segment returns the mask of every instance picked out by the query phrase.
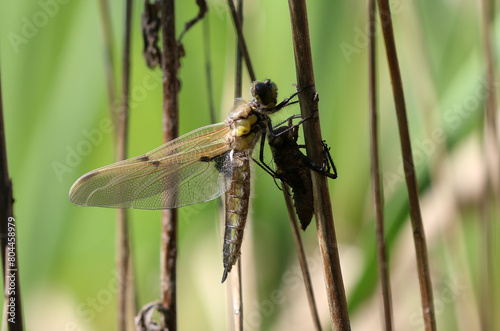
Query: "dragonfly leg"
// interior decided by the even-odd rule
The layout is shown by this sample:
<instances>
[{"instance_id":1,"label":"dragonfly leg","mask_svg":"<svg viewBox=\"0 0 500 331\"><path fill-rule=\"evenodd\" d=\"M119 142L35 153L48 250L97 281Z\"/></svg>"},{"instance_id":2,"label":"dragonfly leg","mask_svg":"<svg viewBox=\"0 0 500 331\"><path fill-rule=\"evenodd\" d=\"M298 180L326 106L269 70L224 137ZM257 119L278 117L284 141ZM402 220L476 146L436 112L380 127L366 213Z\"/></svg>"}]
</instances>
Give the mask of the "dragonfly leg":
<instances>
[{"instance_id":1,"label":"dragonfly leg","mask_svg":"<svg viewBox=\"0 0 500 331\"><path fill-rule=\"evenodd\" d=\"M300 89L289 97L285 99L277 105L269 110L272 113L279 111L279 110L288 105L289 105L297 103L299 102L297 101L290 102L291 98L292 99L306 88L312 87L315 85L311 85Z\"/></svg>"},{"instance_id":2,"label":"dragonfly leg","mask_svg":"<svg viewBox=\"0 0 500 331\"><path fill-rule=\"evenodd\" d=\"M325 162L327 166L327 172L328 172L332 174L332 178L334 179L337 178L337 171L334 163L330 153L330 148L327 146L326 141L322 141L323 147L323 154L326 158ZM333 172L331 173L330 170L333 169Z\"/></svg>"},{"instance_id":3,"label":"dragonfly leg","mask_svg":"<svg viewBox=\"0 0 500 331\"><path fill-rule=\"evenodd\" d=\"M255 159L252 156L252 160L258 165L265 171L273 177L275 183L279 190L282 190L282 187L279 186L276 180L279 177L275 171L270 166L265 163L264 158L264 157L265 135L263 135L261 140L261 144L260 148L259 157L260 162Z\"/></svg>"},{"instance_id":4,"label":"dragonfly leg","mask_svg":"<svg viewBox=\"0 0 500 331\"><path fill-rule=\"evenodd\" d=\"M330 153L330 149L323 140L323 153L324 163L322 167L318 165L308 157L304 155L304 159L307 163L309 168L321 174L333 179L337 179L337 171L334 163ZM330 171L333 170L333 172Z\"/></svg>"},{"instance_id":5,"label":"dragonfly leg","mask_svg":"<svg viewBox=\"0 0 500 331\"><path fill-rule=\"evenodd\" d=\"M277 137L291 130L296 129L298 130L298 127L306 121L312 118L312 115L304 119L301 119L297 124L293 125L293 119L300 118L301 118L301 115L293 115L283 122L273 127L269 132L273 137ZM285 122L288 122L288 128L278 133L277 132L276 134L274 129ZM294 137L296 141L298 137L298 131L294 132Z\"/></svg>"},{"instance_id":6,"label":"dragonfly leg","mask_svg":"<svg viewBox=\"0 0 500 331\"><path fill-rule=\"evenodd\" d=\"M267 165L266 163L262 163L258 161L254 158L252 156L252 160L260 167L269 174L274 177L278 177L277 176L274 170Z\"/></svg>"},{"instance_id":7,"label":"dragonfly leg","mask_svg":"<svg viewBox=\"0 0 500 331\"><path fill-rule=\"evenodd\" d=\"M261 144L259 154L259 158L260 162L255 159L252 156L252 160L258 165L265 171L272 176L275 177L277 176L276 172L268 165L265 163L264 158L265 135L266 134L263 134L261 140ZM270 123L270 122L271 121L267 122Z\"/></svg>"},{"instance_id":8,"label":"dragonfly leg","mask_svg":"<svg viewBox=\"0 0 500 331\"><path fill-rule=\"evenodd\" d=\"M272 129L276 129L277 128L283 124L287 122L288 122L290 126L290 121L297 118L301 118L301 115L300 114L296 114L291 116L285 120L273 126L272 125Z\"/></svg>"}]
</instances>

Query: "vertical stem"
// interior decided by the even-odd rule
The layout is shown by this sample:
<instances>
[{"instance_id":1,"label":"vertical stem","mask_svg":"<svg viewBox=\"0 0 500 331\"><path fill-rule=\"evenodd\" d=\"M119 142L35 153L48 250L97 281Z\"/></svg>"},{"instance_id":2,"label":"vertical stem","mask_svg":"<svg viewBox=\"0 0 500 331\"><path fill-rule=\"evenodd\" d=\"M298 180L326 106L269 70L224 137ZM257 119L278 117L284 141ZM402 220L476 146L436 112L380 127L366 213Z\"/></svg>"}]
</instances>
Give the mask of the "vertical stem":
<instances>
[{"instance_id":1,"label":"vertical stem","mask_svg":"<svg viewBox=\"0 0 500 331\"><path fill-rule=\"evenodd\" d=\"M305 286L311 314L315 330L321 331L321 325L314 297L312 285L308 268L307 261L304 250L300 235L300 231L297 224L298 223L296 215L294 209L293 202L289 194L290 190L287 184L283 182L283 188L282 190L287 208L288 214L292 229L292 231L297 249L298 259L300 264Z\"/></svg>"},{"instance_id":2,"label":"vertical stem","mask_svg":"<svg viewBox=\"0 0 500 331\"><path fill-rule=\"evenodd\" d=\"M495 90L495 65L493 53L494 13L495 12L493 2L488 0L481 0L482 7L483 39L486 70L486 78L487 92L485 105L484 124L484 154L487 180L486 197L482 204L482 232L484 240L484 253L481 267L482 279L480 287L481 299L480 298L481 324L483 330L492 330L498 327L496 318L497 304L495 286L495 281L497 277L495 275L495 231L494 216L499 210L498 202L500 189L498 181L500 177L500 147L498 141L498 135Z\"/></svg>"},{"instance_id":3,"label":"vertical stem","mask_svg":"<svg viewBox=\"0 0 500 331\"><path fill-rule=\"evenodd\" d=\"M234 5L233 0L228 0L228 4L233 20L234 25L238 36L238 44L243 56L250 77L252 82L256 80L256 78L250 59L248 51L245 40L243 35L242 26L242 22L238 16L238 14Z\"/></svg>"},{"instance_id":4,"label":"vertical stem","mask_svg":"<svg viewBox=\"0 0 500 331\"><path fill-rule=\"evenodd\" d=\"M375 18L376 12L375 0L369 0L368 16L370 29L369 38L369 95L371 146L371 175L373 183L373 196L376 218L376 238L377 246L378 268L382 291L384 323L385 330L393 330L392 303L391 290L386 252L384 229L384 205L383 198L382 175L379 163L379 144L378 135L379 129L378 125L377 94L376 50L376 22Z\"/></svg>"},{"instance_id":5,"label":"vertical stem","mask_svg":"<svg viewBox=\"0 0 500 331\"><path fill-rule=\"evenodd\" d=\"M14 204L12 183L9 176L7 158L4 120L1 81L1 74L0 77L0 176L0 242L2 259L4 288L4 311L3 320L7 322L8 331L23 331L23 314L21 300L21 291L20 287L17 242L18 238L16 235L17 230L16 223L13 212L13 202Z\"/></svg>"},{"instance_id":6,"label":"vertical stem","mask_svg":"<svg viewBox=\"0 0 500 331\"><path fill-rule=\"evenodd\" d=\"M210 115L211 123L216 123L216 117L213 97L212 76L210 46L210 37L208 16L207 15L203 21L203 33L204 53L205 67L207 86L208 103Z\"/></svg>"},{"instance_id":7,"label":"vertical stem","mask_svg":"<svg viewBox=\"0 0 500 331\"><path fill-rule=\"evenodd\" d=\"M327 295L332 323L335 330L350 330L350 325L338 251L327 179L326 177L316 172L312 172L313 190L315 201L315 214L320 250L322 255ZM305 0L289 0L289 4L297 74L298 88L314 85L314 77L309 35L307 12ZM312 119L304 123L304 130L307 154L316 164L321 164L323 150L318 107L318 100L315 88L308 88L298 96L303 119L314 115Z\"/></svg>"},{"instance_id":8,"label":"vertical stem","mask_svg":"<svg viewBox=\"0 0 500 331\"><path fill-rule=\"evenodd\" d=\"M432 288L424 229L421 214L419 200L417 183L407 122L406 108L401 76L399 68L389 5L388 0L378 0L380 20L381 19L386 51L392 83L393 93L398 123L405 176L409 198L410 208L410 215L413 231L413 235L416 252L418 275L419 279L425 330L435 330L436 327Z\"/></svg>"},{"instance_id":9,"label":"vertical stem","mask_svg":"<svg viewBox=\"0 0 500 331\"><path fill-rule=\"evenodd\" d=\"M244 320L243 311L242 284L242 275L241 271L242 257L241 254L234 269L237 269L230 273L228 285L229 303L229 324L232 331L239 331L243 330L243 324ZM242 56L241 45L245 41L237 39L236 55L235 86L235 94L234 92L235 99L241 97L242 93ZM238 0L237 15L238 21L241 25L243 21L243 0ZM233 0L227 0L233 5ZM227 215L224 211L220 214ZM224 194L225 199L228 194ZM247 217L251 217L248 214Z\"/></svg>"},{"instance_id":10,"label":"vertical stem","mask_svg":"<svg viewBox=\"0 0 500 331\"><path fill-rule=\"evenodd\" d=\"M171 140L178 136L178 92L179 88L177 75L178 65L178 51L175 33L175 15L174 0L163 0L161 12L162 38L163 49L162 56L163 86L163 132L164 142ZM163 327L171 331L175 331L177 326L176 303L176 270L177 248L177 209L166 209L162 211L161 264L161 278L160 282L163 319Z\"/></svg>"},{"instance_id":11,"label":"vertical stem","mask_svg":"<svg viewBox=\"0 0 500 331\"><path fill-rule=\"evenodd\" d=\"M118 330L122 331L126 331L127 293L130 265L130 247L128 229L128 215L127 211L120 208L117 212L117 258L118 280L118 313L117 317L118 321ZM128 110L129 98L130 76L130 54L131 32L132 0L127 0L126 7L124 44L123 55L122 80L122 101L120 112L118 115L118 121L116 147L116 160L124 160L126 157L128 128Z\"/></svg>"},{"instance_id":12,"label":"vertical stem","mask_svg":"<svg viewBox=\"0 0 500 331\"><path fill-rule=\"evenodd\" d=\"M241 45L245 43L243 39L237 38L236 56L236 60L235 67L236 65L235 76L235 99L241 97L242 93L242 51ZM239 21L235 21L235 25L238 22L243 25L243 0L238 0L237 15ZM231 0L228 1L232 4L234 2Z\"/></svg>"},{"instance_id":13,"label":"vertical stem","mask_svg":"<svg viewBox=\"0 0 500 331\"><path fill-rule=\"evenodd\" d=\"M116 89L114 81L115 73L114 75L113 56L112 33L112 25L110 19L110 14L109 5L107 0L99 0L101 18L104 43L104 65L106 73L106 79L107 87L110 118L114 128L117 124L117 114L115 110L114 102L116 99Z\"/></svg>"}]
</instances>

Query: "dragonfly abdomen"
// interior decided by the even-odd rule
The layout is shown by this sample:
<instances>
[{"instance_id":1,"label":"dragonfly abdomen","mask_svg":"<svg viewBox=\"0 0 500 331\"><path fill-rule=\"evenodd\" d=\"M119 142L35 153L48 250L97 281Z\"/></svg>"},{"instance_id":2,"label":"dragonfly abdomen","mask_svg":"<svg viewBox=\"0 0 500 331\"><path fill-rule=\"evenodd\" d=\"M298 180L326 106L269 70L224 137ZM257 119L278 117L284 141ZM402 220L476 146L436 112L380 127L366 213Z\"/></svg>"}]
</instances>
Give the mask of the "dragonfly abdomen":
<instances>
[{"instance_id":1,"label":"dragonfly abdomen","mask_svg":"<svg viewBox=\"0 0 500 331\"><path fill-rule=\"evenodd\" d=\"M249 157L246 151L233 151L233 167L228 190L226 193L226 208L225 231L223 247L223 256L224 270L222 282L224 282L233 265L236 263L239 258L248 211L250 191L250 172Z\"/></svg>"}]
</instances>

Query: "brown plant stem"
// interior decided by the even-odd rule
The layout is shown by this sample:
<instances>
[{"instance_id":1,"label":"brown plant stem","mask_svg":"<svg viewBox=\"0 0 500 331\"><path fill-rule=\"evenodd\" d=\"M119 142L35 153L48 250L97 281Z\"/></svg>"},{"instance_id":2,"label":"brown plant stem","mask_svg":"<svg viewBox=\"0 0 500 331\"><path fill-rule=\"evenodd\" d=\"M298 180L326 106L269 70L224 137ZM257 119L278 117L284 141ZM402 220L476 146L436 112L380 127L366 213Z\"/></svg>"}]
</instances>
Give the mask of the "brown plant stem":
<instances>
[{"instance_id":1,"label":"brown plant stem","mask_svg":"<svg viewBox=\"0 0 500 331\"><path fill-rule=\"evenodd\" d=\"M313 171L312 175L315 213L319 244L322 256L327 294L331 318L335 330L350 330L350 325L339 257L327 180L325 176ZM307 12L305 0L288 0L289 4L297 75L298 88L315 85L309 35ZM307 154L316 164L321 164L323 149L319 117L318 100L315 87L304 90L299 96L299 102L301 110L302 118L314 117L304 123L304 131Z\"/></svg>"},{"instance_id":2,"label":"brown plant stem","mask_svg":"<svg viewBox=\"0 0 500 331\"><path fill-rule=\"evenodd\" d=\"M409 197L410 209L410 217L413 230L413 235L416 252L418 274L419 280L422 304L424 322L426 330L436 330L436 325L433 298L432 286L430 278L430 274L424 228L421 215L417 183L409 133L407 122L406 108L401 76L398 61L394 38L391 15L388 0L378 0L380 20L381 20L386 52L392 84L395 106L397 115L406 183Z\"/></svg>"},{"instance_id":3,"label":"brown plant stem","mask_svg":"<svg viewBox=\"0 0 500 331\"><path fill-rule=\"evenodd\" d=\"M1 77L0 74L0 172L1 170L0 179L0 244L2 252L2 257L4 293L4 311L3 320L7 325L8 331L20 331L24 330L23 323L23 313L22 308L17 245L18 238L16 233L17 231L16 220L14 219L13 206L14 200L12 183L9 175L7 157L3 108Z\"/></svg>"},{"instance_id":4,"label":"brown plant stem","mask_svg":"<svg viewBox=\"0 0 500 331\"><path fill-rule=\"evenodd\" d=\"M179 44L180 43L185 33L191 28L200 20L204 18L208 10L208 8L206 0L196 0L199 11L196 17L195 17L186 23L184 28L181 33L178 39L177 38Z\"/></svg>"},{"instance_id":5,"label":"brown plant stem","mask_svg":"<svg viewBox=\"0 0 500 331\"><path fill-rule=\"evenodd\" d=\"M379 133L378 120L377 97L377 81L376 58L376 11L375 0L369 0L368 5L368 17L370 29L369 40L369 97L370 127L371 173L373 189L373 197L376 220L376 234L378 267L379 275L382 291L383 311L384 321L384 329L389 331L393 329L392 305L391 290L386 249L384 229L384 208L382 178L379 161L379 141L378 137Z\"/></svg>"},{"instance_id":6,"label":"brown plant stem","mask_svg":"<svg viewBox=\"0 0 500 331\"><path fill-rule=\"evenodd\" d=\"M300 235L297 218L295 213L292 199L289 194L290 190L287 184L283 182L283 190L282 190L284 197L293 234L296 247L297 247L298 258L300 265L303 277L310 310L315 330L321 330L321 325L316 305L310 276L306 258L302 242Z\"/></svg>"},{"instance_id":7,"label":"brown plant stem","mask_svg":"<svg viewBox=\"0 0 500 331\"><path fill-rule=\"evenodd\" d=\"M174 0L163 0L161 11L162 41L163 48L162 57L163 85L163 132L164 142L170 141L178 136L178 95L179 87L177 73L179 64L178 57L178 51L175 32L175 13ZM177 249L177 209L164 209L162 213L161 259L161 273L160 280L162 309L161 310L163 327L171 331L175 331L177 327L176 298L176 271Z\"/></svg>"},{"instance_id":8,"label":"brown plant stem","mask_svg":"<svg viewBox=\"0 0 500 331\"><path fill-rule=\"evenodd\" d=\"M127 290L128 286L133 286L133 283L128 281L130 273L130 246L128 228L128 212L124 209L117 209L117 258L118 280L118 310L117 314L118 324L117 330L124 331L127 329ZM125 23L125 29L123 55L122 74L122 102L120 111L118 115L117 124L116 149L116 160L122 160L126 159L128 127L128 107L130 83L130 54L131 32L132 4L132 0L127 0L126 6Z\"/></svg>"},{"instance_id":9,"label":"brown plant stem","mask_svg":"<svg viewBox=\"0 0 500 331\"><path fill-rule=\"evenodd\" d=\"M228 0L228 4L232 17L233 21L238 37L238 43L240 50L241 48L242 55L245 60L245 62L250 78L252 82L256 80L256 78L250 59L248 51L245 40L243 34L242 25L242 21L238 18L238 13L234 5L233 0Z\"/></svg>"}]
</instances>

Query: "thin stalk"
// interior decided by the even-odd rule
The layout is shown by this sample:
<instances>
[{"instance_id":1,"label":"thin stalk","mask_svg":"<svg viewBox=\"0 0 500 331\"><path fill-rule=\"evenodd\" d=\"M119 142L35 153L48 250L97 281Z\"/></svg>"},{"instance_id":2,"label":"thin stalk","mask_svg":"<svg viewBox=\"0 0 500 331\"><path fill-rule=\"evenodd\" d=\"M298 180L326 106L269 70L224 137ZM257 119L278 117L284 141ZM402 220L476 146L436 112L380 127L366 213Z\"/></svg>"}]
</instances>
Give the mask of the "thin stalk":
<instances>
[{"instance_id":1,"label":"thin stalk","mask_svg":"<svg viewBox=\"0 0 500 331\"><path fill-rule=\"evenodd\" d=\"M252 82L256 80L256 78L250 59L248 51L243 34L242 27L242 21L238 18L238 13L234 5L233 0L228 0L228 4L232 17L233 21L238 37L238 44L243 56L250 78Z\"/></svg>"},{"instance_id":2,"label":"thin stalk","mask_svg":"<svg viewBox=\"0 0 500 331\"><path fill-rule=\"evenodd\" d=\"M297 249L298 257L304 281L309 305L312 318L315 330L321 330L321 325L316 305L311 281L304 250L302 242L300 235L297 218L294 209L293 202L289 194L289 188L286 183L282 183L283 187L283 193L285 201L287 208L289 218L291 225L292 231Z\"/></svg>"},{"instance_id":3,"label":"thin stalk","mask_svg":"<svg viewBox=\"0 0 500 331\"><path fill-rule=\"evenodd\" d=\"M326 177L316 172L312 172L315 216L320 250L322 255L327 295L332 323L335 330L350 330L350 325L338 251L327 179ZM298 87L315 85L308 25L307 10L305 0L288 0L289 3ZM321 164L323 149L318 107L318 99L315 87L304 90L299 96L299 102L301 110L302 118L314 117L304 123L304 131L307 154L316 164Z\"/></svg>"},{"instance_id":4,"label":"thin stalk","mask_svg":"<svg viewBox=\"0 0 500 331\"><path fill-rule=\"evenodd\" d=\"M114 128L117 124L117 112L115 111L116 89L114 79L115 75L114 70L113 58L112 27L110 16L109 4L107 0L99 0L99 4L104 45L104 62L108 99L108 106L111 120Z\"/></svg>"},{"instance_id":5,"label":"thin stalk","mask_svg":"<svg viewBox=\"0 0 500 331\"><path fill-rule=\"evenodd\" d=\"M496 111L495 78L495 66L493 50L494 32L494 10L491 10L494 2L487 0L482 0L483 28L483 38L485 58L486 68L486 76L488 92L485 105L486 128L492 132L493 137L496 137L498 129L496 119L497 116Z\"/></svg>"},{"instance_id":6,"label":"thin stalk","mask_svg":"<svg viewBox=\"0 0 500 331\"><path fill-rule=\"evenodd\" d=\"M175 32L175 15L174 0L163 0L161 11L162 41L163 48L162 57L163 85L163 132L164 142L170 141L178 136L178 94L179 88L177 74L179 64L178 57L178 50ZM171 331L175 331L177 327L176 298L176 271L177 249L177 209L164 209L162 213L161 264L161 274L160 278L162 310L161 308L163 327Z\"/></svg>"},{"instance_id":7,"label":"thin stalk","mask_svg":"<svg viewBox=\"0 0 500 331\"><path fill-rule=\"evenodd\" d=\"M413 237L416 251L417 265L420 288L425 329L428 330L436 330L435 314L433 302L433 297L424 228L421 215L416 176L407 121L406 108L401 76L399 68L392 24L392 20L388 0L378 0L379 10L390 74L392 83L393 93L398 123L404 168L406 183L409 197L410 209L410 217L413 230Z\"/></svg>"},{"instance_id":8,"label":"thin stalk","mask_svg":"<svg viewBox=\"0 0 500 331\"><path fill-rule=\"evenodd\" d=\"M215 109L213 96L212 75L212 70L210 48L210 37L208 15L203 22L203 33L204 55L205 66L206 80L209 112L210 114L211 123L215 123L216 121Z\"/></svg>"},{"instance_id":9,"label":"thin stalk","mask_svg":"<svg viewBox=\"0 0 500 331\"><path fill-rule=\"evenodd\" d=\"M376 11L375 0L369 0L368 17L370 29L369 40L369 106L370 112L371 174L373 185L373 197L376 220L376 236L377 246L378 268L382 291L384 324L386 330L393 330L393 320L391 290L385 241L384 226L384 208L382 178L379 161L379 136L377 98L377 83L376 60Z\"/></svg>"},{"instance_id":10,"label":"thin stalk","mask_svg":"<svg viewBox=\"0 0 500 331\"><path fill-rule=\"evenodd\" d=\"M127 330L127 287L134 284L128 282L130 271L130 246L128 228L128 212L124 209L117 209L117 258L118 280L118 310L117 314L118 324L118 330L123 331ZM132 0L127 0L126 4L125 29L123 55L122 80L122 103L118 119L116 147L116 160L122 160L126 159L128 127L128 112L130 81L130 54L131 32Z\"/></svg>"},{"instance_id":11,"label":"thin stalk","mask_svg":"<svg viewBox=\"0 0 500 331\"><path fill-rule=\"evenodd\" d=\"M208 8L206 0L196 0L197 4L199 8L199 11L196 17L186 23L184 29L181 33L178 39L178 43L180 43L184 34L200 20L204 18L205 14L208 12Z\"/></svg>"},{"instance_id":12,"label":"thin stalk","mask_svg":"<svg viewBox=\"0 0 500 331\"><path fill-rule=\"evenodd\" d=\"M240 98L242 95L242 49L241 45L246 43L243 36L241 32L241 40L238 35L237 41L236 53L236 57L235 68L236 66L235 75L235 93L234 91L235 99ZM237 15L238 20L235 21L235 25L243 23L243 0L238 0ZM233 0L228 1L230 2L234 8ZM251 68L251 61L249 66ZM242 29L241 25L239 29Z\"/></svg>"},{"instance_id":13,"label":"thin stalk","mask_svg":"<svg viewBox=\"0 0 500 331\"><path fill-rule=\"evenodd\" d=\"M2 322L4 327L6 322L9 331L20 331L24 330L23 323L23 315L21 297L21 291L19 278L19 272L17 242L18 238L16 234L17 230L16 223L13 212L13 189L8 170L4 120L1 81L1 74L0 77L0 177L0 218L0 243L2 255L4 294L4 310Z\"/></svg>"},{"instance_id":14,"label":"thin stalk","mask_svg":"<svg viewBox=\"0 0 500 331\"><path fill-rule=\"evenodd\" d=\"M490 330L495 329L497 322L495 318L496 307L495 282L496 278L494 270L495 262L495 228L494 224L495 214L500 215L498 203L498 199L500 194L498 180L500 177L500 167L499 163L500 155L500 147L498 141L498 135L495 90L495 65L493 52L494 30L494 10L493 6L494 2L487 0L481 2L482 7L483 39L486 68L486 76L487 92L485 105L484 124L484 158L486 168L487 184L485 198L483 203L482 218L482 230L484 241L484 249L483 262L480 271L482 273L480 287L481 298L480 302L481 320L481 325L484 330Z\"/></svg>"},{"instance_id":15,"label":"thin stalk","mask_svg":"<svg viewBox=\"0 0 500 331\"><path fill-rule=\"evenodd\" d=\"M242 282L241 271L241 255L237 262L232 271L228 276L227 288L228 290L228 305L229 311L228 318L229 322L230 330L235 331L242 331L244 319L243 314Z\"/></svg>"},{"instance_id":16,"label":"thin stalk","mask_svg":"<svg viewBox=\"0 0 500 331\"><path fill-rule=\"evenodd\" d=\"M243 324L244 320L243 311L242 281L241 264L242 256L240 255L236 266L236 270L231 273L228 284L229 312L228 316L230 329L234 331L239 331L243 330ZM235 99L241 97L242 93L242 53L240 45L245 42L238 38L236 50L235 91L234 95ZM238 0L237 15L239 22L243 22L243 0ZM221 215L226 215L223 209ZM224 194L224 198L227 199L227 194ZM247 214L247 223L250 216ZM232 0L228 1L232 3Z\"/></svg>"}]
</instances>

